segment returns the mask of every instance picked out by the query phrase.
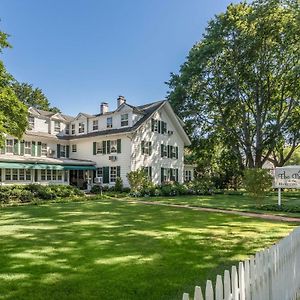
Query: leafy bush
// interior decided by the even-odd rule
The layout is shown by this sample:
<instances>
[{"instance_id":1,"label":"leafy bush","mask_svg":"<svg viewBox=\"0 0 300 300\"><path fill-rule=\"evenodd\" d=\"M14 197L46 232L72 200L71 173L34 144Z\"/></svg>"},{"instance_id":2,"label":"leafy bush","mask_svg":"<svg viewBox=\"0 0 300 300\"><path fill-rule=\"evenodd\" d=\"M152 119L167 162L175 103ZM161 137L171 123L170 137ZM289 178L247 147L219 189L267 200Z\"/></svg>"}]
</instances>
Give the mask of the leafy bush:
<instances>
[{"instance_id":1,"label":"leafy bush","mask_svg":"<svg viewBox=\"0 0 300 300\"><path fill-rule=\"evenodd\" d=\"M122 192L123 190L123 182L122 178L118 177L117 176L115 184L114 189L116 192Z\"/></svg>"},{"instance_id":2,"label":"leafy bush","mask_svg":"<svg viewBox=\"0 0 300 300\"><path fill-rule=\"evenodd\" d=\"M215 189L214 185L210 177L206 176L204 177L200 177L188 183L188 188L190 192L190 193L198 195L208 195L213 194L213 193Z\"/></svg>"},{"instance_id":3,"label":"leafy bush","mask_svg":"<svg viewBox=\"0 0 300 300\"><path fill-rule=\"evenodd\" d=\"M128 180L131 190L132 193L136 193L140 192L144 187L145 189L146 182L148 181L147 178L145 171L142 169L137 169L139 170L129 172L127 175Z\"/></svg>"},{"instance_id":4,"label":"leafy bush","mask_svg":"<svg viewBox=\"0 0 300 300\"><path fill-rule=\"evenodd\" d=\"M265 197L267 192L271 189L272 185L272 177L268 171L268 170L264 169L252 168L254 169L249 169L245 170L244 175L244 181L243 179L244 186L250 197L254 199L256 203L256 207L262 205L262 202Z\"/></svg>"},{"instance_id":5,"label":"leafy bush","mask_svg":"<svg viewBox=\"0 0 300 300\"><path fill-rule=\"evenodd\" d=\"M92 187L90 192L94 194L100 194L101 192L101 187L99 185L96 185L92 186Z\"/></svg>"}]
</instances>

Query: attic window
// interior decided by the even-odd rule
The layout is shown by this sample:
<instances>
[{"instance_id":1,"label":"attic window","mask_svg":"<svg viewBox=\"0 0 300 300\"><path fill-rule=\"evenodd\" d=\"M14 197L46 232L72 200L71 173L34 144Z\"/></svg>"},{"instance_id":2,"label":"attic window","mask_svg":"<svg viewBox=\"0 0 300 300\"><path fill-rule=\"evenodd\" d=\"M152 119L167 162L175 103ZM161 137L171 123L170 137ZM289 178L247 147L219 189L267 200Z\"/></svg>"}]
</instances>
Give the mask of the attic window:
<instances>
[{"instance_id":1,"label":"attic window","mask_svg":"<svg viewBox=\"0 0 300 300\"><path fill-rule=\"evenodd\" d=\"M107 120L107 128L112 128L113 126L112 121L112 117L108 117Z\"/></svg>"},{"instance_id":2,"label":"attic window","mask_svg":"<svg viewBox=\"0 0 300 300\"><path fill-rule=\"evenodd\" d=\"M128 126L128 114L122 114L121 117L121 126Z\"/></svg>"},{"instance_id":3,"label":"attic window","mask_svg":"<svg viewBox=\"0 0 300 300\"><path fill-rule=\"evenodd\" d=\"M84 123L79 123L79 127L78 132L80 133L84 133L85 129L84 127Z\"/></svg>"},{"instance_id":4,"label":"attic window","mask_svg":"<svg viewBox=\"0 0 300 300\"><path fill-rule=\"evenodd\" d=\"M28 121L29 125L29 129L33 129L34 128L34 124L35 118L33 116L29 116Z\"/></svg>"},{"instance_id":5,"label":"attic window","mask_svg":"<svg viewBox=\"0 0 300 300\"><path fill-rule=\"evenodd\" d=\"M60 132L61 128L61 123L58 121L54 121L54 131L56 132Z\"/></svg>"},{"instance_id":6,"label":"attic window","mask_svg":"<svg viewBox=\"0 0 300 300\"><path fill-rule=\"evenodd\" d=\"M98 129L98 120L93 120L93 131L99 130Z\"/></svg>"}]
</instances>

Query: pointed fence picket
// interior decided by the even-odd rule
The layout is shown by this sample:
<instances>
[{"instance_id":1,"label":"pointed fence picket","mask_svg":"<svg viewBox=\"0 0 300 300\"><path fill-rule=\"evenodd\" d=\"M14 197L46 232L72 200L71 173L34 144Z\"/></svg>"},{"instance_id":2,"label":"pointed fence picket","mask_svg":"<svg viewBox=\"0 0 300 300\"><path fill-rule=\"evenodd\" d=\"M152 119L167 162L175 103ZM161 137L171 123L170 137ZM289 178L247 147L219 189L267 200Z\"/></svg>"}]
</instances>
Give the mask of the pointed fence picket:
<instances>
[{"instance_id":1,"label":"pointed fence picket","mask_svg":"<svg viewBox=\"0 0 300 300\"><path fill-rule=\"evenodd\" d=\"M251 256L250 259L243 262L239 262L238 266L232 266L231 271L225 269L224 276L217 275L215 287L211 280L207 280L203 294L200 286L196 286L193 300L293 300L300 299L300 227L298 227L286 237L279 241L278 243L263 251L257 252L255 256ZM182 300L191 300L188 293L184 293Z\"/></svg>"}]
</instances>

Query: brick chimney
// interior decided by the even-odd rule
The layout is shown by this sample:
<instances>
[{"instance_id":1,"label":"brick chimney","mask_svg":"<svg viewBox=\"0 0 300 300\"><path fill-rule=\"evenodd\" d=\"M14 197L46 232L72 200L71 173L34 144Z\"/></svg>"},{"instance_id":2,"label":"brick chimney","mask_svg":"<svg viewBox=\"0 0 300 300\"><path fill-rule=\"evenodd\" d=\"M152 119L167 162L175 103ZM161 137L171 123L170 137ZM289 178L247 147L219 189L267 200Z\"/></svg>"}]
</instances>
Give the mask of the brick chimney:
<instances>
[{"instance_id":1,"label":"brick chimney","mask_svg":"<svg viewBox=\"0 0 300 300\"><path fill-rule=\"evenodd\" d=\"M117 107L118 107L124 103L126 103L126 100L124 96L120 95L117 100Z\"/></svg>"},{"instance_id":2,"label":"brick chimney","mask_svg":"<svg viewBox=\"0 0 300 300\"><path fill-rule=\"evenodd\" d=\"M100 114L104 114L108 112L109 111L109 107L107 102L102 102L100 106Z\"/></svg>"}]
</instances>

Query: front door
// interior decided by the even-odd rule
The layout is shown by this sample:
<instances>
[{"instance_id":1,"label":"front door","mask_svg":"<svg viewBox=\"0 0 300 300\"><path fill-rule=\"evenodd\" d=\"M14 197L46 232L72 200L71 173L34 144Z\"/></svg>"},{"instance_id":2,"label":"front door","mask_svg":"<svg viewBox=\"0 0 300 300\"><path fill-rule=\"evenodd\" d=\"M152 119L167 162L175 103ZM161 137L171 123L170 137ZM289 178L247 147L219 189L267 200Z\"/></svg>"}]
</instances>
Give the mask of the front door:
<instances>
[{"instance_id":1,"label":"front door","mask_svg":"<svg viewBox=\"0 0 300 300\"><path fill-rule=\"evenodd\" d=\"M87 180L85 175L85 171L83 170L70 170L70 185L72 185L77 187L80 189L86 189L87 187Z\"/></svg>"}]
</instances>

